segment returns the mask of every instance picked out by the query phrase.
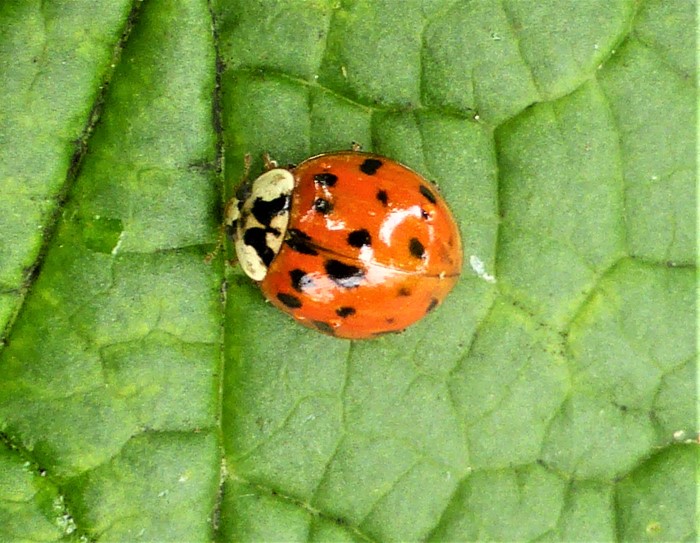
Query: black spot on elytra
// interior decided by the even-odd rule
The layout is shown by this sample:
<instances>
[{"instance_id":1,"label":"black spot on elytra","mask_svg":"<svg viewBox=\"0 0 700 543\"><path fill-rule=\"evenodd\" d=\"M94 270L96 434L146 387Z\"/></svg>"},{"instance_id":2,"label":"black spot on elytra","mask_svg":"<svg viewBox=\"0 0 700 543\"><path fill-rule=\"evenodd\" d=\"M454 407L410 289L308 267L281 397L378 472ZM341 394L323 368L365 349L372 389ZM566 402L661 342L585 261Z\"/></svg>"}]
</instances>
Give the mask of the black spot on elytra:
<instances>
[{"instance_id":1,"label":"black spot on elytra","mask_svg":"<svg viewBox=\"0 0 700 543\"><path fill-rule=\"evenodd\" d=\"M371 246L371 236L369 232L365 229L361 229L353 231L348 235L347 240L350 245L357 248L360 248L364 246Z\"/></svg>"},{"instance_id":2,"label":"black spot on elytra","mask_svg":"<svg viewBox=\"0 0 700 543\"><path fill-rule=\"evenodd\" d=\"M437 200L433 192L423 185L421 185L419 189L422 195L432 203L435 204Z\"/></svg>"},{"instance_id":3,"label":"black spot on elytra","mask_svg":"<svg viewBox=\"0 0 700 543\"><path fill-rule=\"evenodd\" d=\"M340 286L346 288L354 288L359 286L365 274L364 270L355 266L345 264L337 260L330 259L325 262L325 269L331 279Z\"/></svg>"},{"instance_id":4,"label":"black spot on elytra","mask_svg":"<svg viewBox=\"0 0 700 543\"><path fill-rule=\"evenodd\" d=\"M422 243L416 238L411 238L409 245L409 250L412 256L422 259L425 254L425 249Z\"/></svg>"},{"instance_id":5,"label":"black spot on elytra","mask_svg":"<svg viewBox=\"0 0 700 543\"><path fill-rule=\"evenodd\" d=\"M376 195L377 200L379 200L382 204L385 208L388 204L388 195L386 191L384 190L379 190Z\"/></svg>"},{"instance_id":6,"label":"black spot on elytra","mask_svg":"<svg viewBox=\"0 0 700 543\"><path fill-rule=\"evenodd\" d=\"M344 318L356 314L356 309L353 307L345 306L337 308L336 310L336 314L341 317Z\"/></svg>"},{"instance_id":7,"label":"black spot on elytra","mask_svg":"<svg viewBox=\"0 0 700 543\"><path fill-rule=\"evenodd\" d=\"M374 175L377 171L383 164L380 160L372 158L367 158L360 166L360 170L364 173L368 175Z\"/></svg>"},{"instance_id":8,"label":"black spot on elytra","mask_svg":"<svg viewBox=\"0 0 700 543\"><path fill-rule=\"evenodd\" d=\"M289 272L292 287L298 292L302 292L306 289L313 285L313 281L307 273L300 269L294 269Z\"/></svg>"},{"instance_id":9,"label":"black spot on elytra","mask_svg":"<svg viewBox=\"0 0 700 543\"><path fill-rule=\"evenodd\" d=\"M393 324L395 322L395 318L391 317L387 318L384 320L388 323L386 324Z\"/></svg>"},{"instance_id":10,"label":"black spot on elytra","mask_svg":"<svg viewBox=\"0 0 700 543\"><path fill-rule=\"evenodd\" d=\"M316 198L313 203L314 210L319 212L323 214L327 214L331 212L333 208L333 206L331 202L325 199L321 198Z\"/></svg>"},{"instance_id":11,"label":"black spot on elytra","mask_svg":"<svg viewBox=\"0 0 700 543\"><path fill-rule=\"evenodd\" d=\"M321 173L319 174L315 174L313 178L315 182L323 186L328 187L333 187L336 183L338 179L336 175L329 173Z\"/></svg>"},{"instance_id":12,"label":"black spot on elytra","mask_svg":"<svg viewBox=\"0 0 700 543\"><path fill-rule=\"evenodd\" d=\"M288 308L295 309L302 307L302 303L300 299L296 296L291 294L285 293L277 293L277 299Z\"/></svg>"},{"instance_id":13,"label":"black spot on elytra","mask_svg":"<svg viewBox=\"0 0 700 543\"><path fill-rule=\"evenodd\" d=\"M318 330L326 334L335 335L335 330L333 326L326 322L322 321L311 321L314 327Z\"/></svg>"},{"instance_id":14,"label":"black spot on elytra","mask_svg":"<svg viewBox=\"0 0 700 543\"><path fill-rule=\"evenodd\" d=\"M439 303L438 299L432 298L426 310L426 313L428 313L432 311Z\"/></svg>"},{"instance_id":15,"label":"black spot on elytra","mask_svg":"<svg viewBox=\"0 0 700 543\"><path fill-rule=\"evenodd\" d=\"M289 210L290 202L290 198L289 194L284 194L272 200L265 200L261 198L256 198L252 208L252 214L261 225L269 226L272 219L285 211Z\"/></svg>"},{"instance_id":16,"label":"black spot on elytra","mask_svg":"<svg viewBox=\"0 0 700 543\"><path fill-rule=\"evenodd\" d=\"M248 228L244 233L243 242L247 245L252 246L266 267L270 265L275 255L271 248L266 244L266 232L264 228Z\"/></svg>"},{"instance_id":17,"label":"black spot on elytra","mask_svg":"<svg viewBox=\"0 0 700 543\"><path fill-rule=\"evenodd\" d=\"M313 246L311 237L307 234L297 229L290 229L287 231L288 237L285 241L286 244L294 250L300 253L310 255L317 255L318 251Z\"/></svg>"},{"instance_id":18,"label":"black spot on elytra","mask_svg":"<svg viewBox=\"0 0 700 543\"><path fill-rule=\"evenodd\" d=\"M411 290L405 287L401 287L398 291L398 296L403 297L407 297L411 295L412 294Z\"/></svg>"}]
</instances>

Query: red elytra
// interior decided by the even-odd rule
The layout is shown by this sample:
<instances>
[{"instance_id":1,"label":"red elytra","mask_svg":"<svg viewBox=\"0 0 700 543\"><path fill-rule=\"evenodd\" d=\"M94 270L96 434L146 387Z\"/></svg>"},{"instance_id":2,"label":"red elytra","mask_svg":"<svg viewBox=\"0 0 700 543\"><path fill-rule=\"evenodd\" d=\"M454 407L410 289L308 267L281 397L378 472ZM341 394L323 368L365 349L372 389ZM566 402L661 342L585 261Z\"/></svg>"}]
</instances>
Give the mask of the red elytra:
<instances>
[{"instance_id":1,"label":"red elytra","mask_svg":"<svg viewBox=\"0 0 700 543\"><path fill-rule=\"evenodd\" d=\"M457 282L462 267L462 251L459 230L447 205L434 186L408 167L380 155L355 151L324 154L310 158L290 170L294 177L289 222L281 248L271 261L266 274L259 284L265 296L276 306L304 325L340 338L361 339L400 331L419 320L441 303Z\"/></svg>"}]
</instances>

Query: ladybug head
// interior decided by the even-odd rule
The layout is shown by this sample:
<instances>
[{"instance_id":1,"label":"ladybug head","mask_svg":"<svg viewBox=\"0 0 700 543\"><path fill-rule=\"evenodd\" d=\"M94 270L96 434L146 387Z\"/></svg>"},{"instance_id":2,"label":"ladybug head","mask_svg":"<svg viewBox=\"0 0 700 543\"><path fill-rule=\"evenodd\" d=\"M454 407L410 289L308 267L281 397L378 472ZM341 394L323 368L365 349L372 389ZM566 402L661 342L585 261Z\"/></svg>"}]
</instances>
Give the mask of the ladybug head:
<instances>
[{"instance_id":1,"label":"ladybug head","mask_svg":"<svg viewBox=\"0 0 700 543\"><path fill-rule=\"evenodd\" d=\"M248 190L239 191L227 207L225 222L225 226L234 244L238 260L245 273L253 280L260 281L265 277L270 264L279 251L285 237L290 217L291 194L294 187L294 176L289 170L276 168L266 172L253 181ZM239 195L244 197L239 200Z\"/></svg>"}]
</instances>

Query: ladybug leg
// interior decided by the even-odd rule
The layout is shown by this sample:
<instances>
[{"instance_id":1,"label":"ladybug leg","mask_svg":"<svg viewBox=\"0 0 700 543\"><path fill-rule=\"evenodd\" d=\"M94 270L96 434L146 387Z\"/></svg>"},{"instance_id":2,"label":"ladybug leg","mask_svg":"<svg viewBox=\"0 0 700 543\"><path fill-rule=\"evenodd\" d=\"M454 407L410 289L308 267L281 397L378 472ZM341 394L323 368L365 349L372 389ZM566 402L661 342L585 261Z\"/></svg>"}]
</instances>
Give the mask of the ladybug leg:
<instances>
[{"instance_id":1,"label":"ladybug leg","mask_svg":"<svg viewBox=\"0 0 700 543\"><path fill-rule=\"evenodd\" d=\"M270 156L268 152L263 153L263 159L264 163L265 171L269 171L278 167L278 165L277 161L273 160Z\"/></svg>"},{"instance_id":2,"label":"ladybug leg","mask_svg":"<svg viewBox=\"0 0 700 543\"><path fill-rule=\"evenodd\" d=\"M233 235L235 231L235 225L238 214L238 200L235 196L229 199L224 208L223 221L219 226L215 245L212 251L205 256L205 263L210 264L222 248L223 248L226 237L233 240ZM235 265L235 260L231 263Z\"/></svg>"},{"instance_id":3,"label":"ladybug leg","mask_svg":"<svg viewBox=\"0 0 700 543\"><path fill-rule=\"evenodd\" d=\"M351 150L354 152L358 152L362 150L362 145L359 143L355 141L352 141L351 146Z\"/></svg>"},{"instance_id":4,"label":"ladybug leg","mask_svg":"<svg viewBox=\"0 0 700 543\"><path fill-rule=\"evenodd\" d=\"M205 256L204 261L206 264L210 264L218 254L224 242L225 230L225 225L220 223L218 230L216 241L214 248Z\"/></svg>"},{"instance_id":5,"label":"ladybug leg","mask_svg":"<svg viewBox=\"0 0 700 543\"><path fill-rule=\"evenodd\" d=\"M248 183L248 178L252 161L252 156L247 152L244 156L244 169L243 176L241 181L236 189L234 196L229 199L224 206L223 221L219 226L216 243L214 249L205 256L205 263L210 264L217 255L224 245L225 238L228 234L229 239L233 239L233 234L235 230L235 224L239 214L238 203L244 199L249 190ZM235 259L230 262L235 265Z\"/></svg>"}]
</instances>

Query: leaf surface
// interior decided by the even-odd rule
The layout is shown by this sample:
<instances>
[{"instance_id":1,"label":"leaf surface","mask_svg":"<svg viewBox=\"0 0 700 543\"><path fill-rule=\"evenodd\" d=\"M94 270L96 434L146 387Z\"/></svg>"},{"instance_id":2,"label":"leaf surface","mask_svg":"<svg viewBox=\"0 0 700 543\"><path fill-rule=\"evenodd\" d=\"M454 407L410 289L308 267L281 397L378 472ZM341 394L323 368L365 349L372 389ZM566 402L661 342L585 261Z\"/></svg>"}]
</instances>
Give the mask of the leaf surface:
<instances>
[{"instance_id":1,"label":"leaf surface","mask_svg":"<svg viewBox=\"0 0 700 543\"><path fill-rule=\"evenodd\" d=\"M10 0L0 4L0 301L0 539L10 541L584 541L692 541L695 537L696 404L695 4L678 0L560 2L384 0L225 1L181 0L49 2ZM300 327L266 303L258 289L221 255L207 264L204 257L215 248L223 205L244 175L244 155L253 156L251 175L261 172L263 151L285 165L322 152L348 148L352 141L405 163L437 183L461 225L465 255L464 276L442 307L402 334L361 342L340 341Z\"/></svg>"}]
</instances>

